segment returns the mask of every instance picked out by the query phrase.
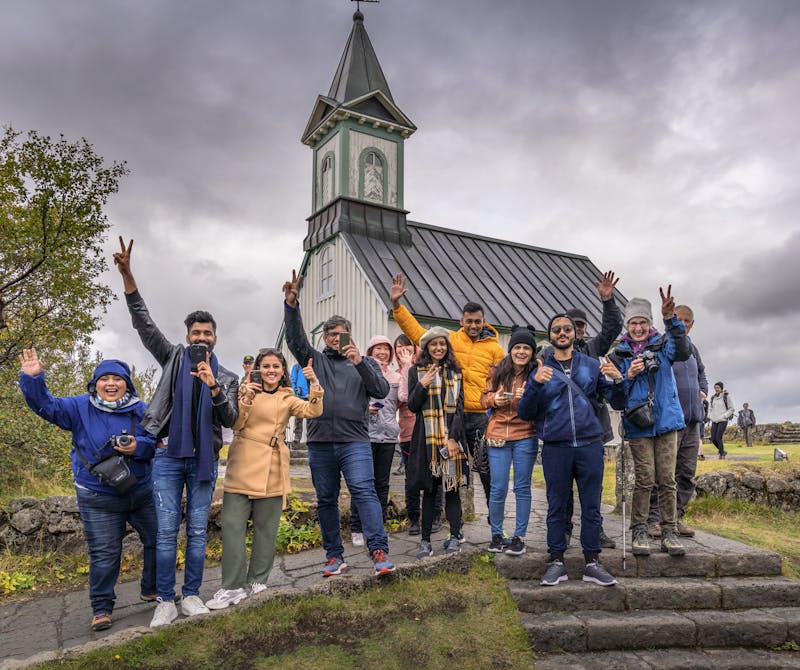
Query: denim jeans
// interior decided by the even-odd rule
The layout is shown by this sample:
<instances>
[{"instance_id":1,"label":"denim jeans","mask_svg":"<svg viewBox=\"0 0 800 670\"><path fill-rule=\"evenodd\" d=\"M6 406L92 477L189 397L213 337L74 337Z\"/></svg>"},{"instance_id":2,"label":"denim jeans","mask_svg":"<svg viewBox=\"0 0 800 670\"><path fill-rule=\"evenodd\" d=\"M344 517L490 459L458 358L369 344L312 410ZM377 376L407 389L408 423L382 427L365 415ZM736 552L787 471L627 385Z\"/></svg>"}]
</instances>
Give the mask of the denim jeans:
<instances>
[{"instance_id":1,"label":"denim jeans","mask_svg":"<svg viewBox=\"0 0 800 670\"><path fill-rule=\"evenodd\" d=\"M516 518L514 535L522 538L526 535L531 509L531 480L533 467L538 453L538 440L534 437L517 440L507 441L504 447L487 447L491 476L491 490L488 508L492 535L502 535L506 500L508 492L510 469L513 462L514 482L514 491L516 503Z\"/></svg>"},{"instance_id":2,"label":"denim jeans","mask_svg":"<svg viewBox=\"0 0 800 670\"><path fill-rule=\"evenodd\" d=\"M114 588L119 574L123 539L128 522L138 533L144 548L140 593L149 595L156 592L155 546L156 542L156 515L150 486L139 486L123 496L93 491L80 487L75 487L79 510L89 551L89 592L93 613L112 613L115 602Z\"/></svg>"},{"instance_id":3,"label":"denim jeans","mask_svg":"<svg viewBox=\"0 0 800 670\"><path fill-rule=\"evenodd\" d=\"M371 443L373 463L373 471L375 483L375 488L381 507L383 517L385 521L389 495L389 484L396 443ZM362 532L361 521L354 501L351 497L350 514L350 526L351 532Z\"/></svg>"},{"instance_id":4,"label":"denim jeans","mask_svg":"<svg viewBox=\"0 0 800 670\"><path fill-rule=\"evenodd\" d=\"M192 595L199 596L203 575L207 537L207 525L210 506L216 481L218 463L214 462L213 481L201 482L197 479L197 458L175 458L167 456L165 448L156 451L152 470L153 490L158 526L156 546L156 563L157 595L166 601L175 599L176 562L178 534L182 516L182 501L184 489L186 490L186 530L185 571L182 592L184 597Z\"/></svg>"},{"instance_id":5,"label":"denim jeans","mask_svg":"<svg viewBox=\"0 0 800 670\"><path fill-rule=\"evenodd\" d=\"M350 442L346 443L324 442L312 442L308 444L309 462L313 484L317 494L318 514L327 559L343 556L344 550L340 530L339 495L342 474L358 512L369 553L379 549L388 552L388 538L384 529L381 508L375 488L373 469L372 448L370 442Z\"/></svg>"}]
</instances>

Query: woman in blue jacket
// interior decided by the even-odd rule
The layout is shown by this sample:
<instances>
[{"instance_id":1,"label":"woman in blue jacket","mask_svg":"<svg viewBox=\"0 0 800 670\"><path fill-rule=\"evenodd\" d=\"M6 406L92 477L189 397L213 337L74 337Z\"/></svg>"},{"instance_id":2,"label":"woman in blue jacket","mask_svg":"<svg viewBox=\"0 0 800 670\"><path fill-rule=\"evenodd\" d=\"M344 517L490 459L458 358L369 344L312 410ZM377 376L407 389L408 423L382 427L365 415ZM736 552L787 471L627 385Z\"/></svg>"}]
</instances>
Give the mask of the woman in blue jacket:
<instances>
[{"instance_id":1,"label":"woman in blue jacket","mask_svg":"<svg viewBox=\"0 0 800 670\"><path fill-rule=\"evenodd\" d=\"M631 522L632 536L632 551L634 555L649 555L650 551L647 529L650 493L655 483L658 488L658 499L662 533L661 551L673 556L682 556L686 551L678 540L675 531L677 521L675 472L677 448L677 431L686 427L671 363L687 360L691 353L684 326L675 315L675 302L669 286L666 295L661 289L662 311L666 332L663 336L654 328L650 302L642 298L631 298L625 309L626 331L613 355L625 379L626 409L623 420L625 435L629 442L634 463L635 475ZM633 420L629 413L632 409L648 403L652 406L653 424L648 426Z\"/></svg>"},{"instance_id":2,"label":"woman in blue jacket","mask_svg":"<svg viewBox=\"0 0 800 670\"><path fill-rule=\"evenodd\" d=\"M62 398L55 398L47 387L41 361L34 348L24 350L20 357L21 369L20 386L28 406L45 420L71 432L73 445L71 460L78 505L89 552L89 594L93 612L91 628L96 631L108 629L112 624L111 616L115 601L114 587L119 574L123 539L127 522L137 531L144 547L144 562L141 580L141 599L148 602L155 600L155 554L156 518L151 486L151 461L154 454L155 438L144 431L139 424L147 406L138 398L127 363L112 359L102 361L95 369L86 394ZM137 482L124 494L91 473L89 468L115 454L123 454ZM124 437L119 444L117 438L126 434L131 438Z\"/></svg>"}]
</instances>

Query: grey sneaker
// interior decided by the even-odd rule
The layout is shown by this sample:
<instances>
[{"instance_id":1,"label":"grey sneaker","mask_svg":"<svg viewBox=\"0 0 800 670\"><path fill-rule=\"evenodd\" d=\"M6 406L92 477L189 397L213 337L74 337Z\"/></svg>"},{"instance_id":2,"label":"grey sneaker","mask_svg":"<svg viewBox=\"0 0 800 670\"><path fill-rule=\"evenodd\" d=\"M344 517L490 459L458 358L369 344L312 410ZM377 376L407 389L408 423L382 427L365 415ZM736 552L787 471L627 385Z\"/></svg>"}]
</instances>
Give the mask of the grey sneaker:
<instances>
[{"instance_id":1,"label":"grey sneaker","mask_svg":"<svg viewBox=\"0 0 800 670\"><path fill-rule=\"evenodd\" d=\"M601 529L600 536L600 544L601 548L608 549L612 549L616 548L616 542L612 539Z\"/></svg>"},{"instance_id":2,"label":"grey sneaker","mask_svg":"<svg viewBox=\"0 0 800 670\"><path fill-rule=\"evenodd\" d=\"M665 552L672 556L684 556L686 552L685 549L678 539L678 538L674 531L665 532L661 542L661 552Z\"/></svg>"},{"instance_id":3,"label":"grey sneaker","mask_svg":"<svg viewBox=\"0 0 800 670\"><path fill-rule=\"evenodd\" d=\"M562 561L558 560L555 560L549 563L540 583L545 586L555 586L564 581L568 581L568 577L566 569Z\"/></svg>"},{"instance_id":4,"label":"grey sneaker","mask_svg":"<svg viewBox=\"0 0 800 670\"><path fill-rule=\"evenodd\" d=\"M645 527L634 529L632 540L632 553L636 556L646 556L650 555L650 546L647 529Z\"/></svg>"},{"instance_id":5,"label":"grey sneaker","mask_svg":"<svg viewBox=\"0 0 800 670\"><path fill-rule=\"evenodd\" d=\"M231 605L235 605L249 596L243 587L238 589L219 589L211 600L207 601L205 605L210 610L216 610L225 609Z\"/></svg>"},{"instance_id":6,"label":"grey sneaker","mask_svg":"<svg viewBox=\"0 0 800 670\"><path fill-rule=\"evenodd\" d=\"M582 580L585 582L591 582L605 587L612 586L618 583L618 582L603 566L596 561L593 561L586 564Z\"/></svg>"},{"instance_id":7,"label":"grey sneaker","mask_svg":"<svg viewBox=\"0 0 800 670\"><path fill-rule=\"evenodd\" d=\"M450 536L444 543L444 548L446 553L451 554L460 553L461 551L460 540L456 537Z\"/></svg>"},{"instance_id":8,"label":"grey sneaker","mask_svg":"<svg viewBox=\"0 0 800 670\"><path fill-rule=\"evenodd\" d=\"M420 543L418 551L416 555L416 559L421 559L426 557L433 556L434 552L431 542L423 540Z\"/></svg>"}]
</instances>

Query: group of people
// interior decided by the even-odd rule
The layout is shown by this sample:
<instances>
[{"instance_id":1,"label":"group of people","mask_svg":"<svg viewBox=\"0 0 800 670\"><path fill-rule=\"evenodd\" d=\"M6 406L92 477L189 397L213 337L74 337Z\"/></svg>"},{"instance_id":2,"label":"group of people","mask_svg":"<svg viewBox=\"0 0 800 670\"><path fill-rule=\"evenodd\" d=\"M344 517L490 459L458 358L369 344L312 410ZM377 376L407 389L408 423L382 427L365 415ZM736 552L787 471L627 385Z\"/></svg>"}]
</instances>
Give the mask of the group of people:
<instances>
[{"instance_id":1,"label":"group of people","mask_svg":"<svg viewBox=\"0 0 800 670\"><path fill-rule=\"evenodd\" d=\"M675 557L685 552L677 536L694 534L680 521L693 489L707 383L699 353L687 336L694 322L690 308L676 305L670 289L661 292L664 334L655 329L649 301L633 297L622 314L614 300L615 274L608 272L595 284L604 309L601 334L586 342L586 315L579 307L552 315L548 325L548 346L538 351L532 326L513 327L506 351L479 303L464 305L458 330L422 327L402 303L408 285L402 273L393 277L389 293L393 316L403 332L393 343L384 336L373 337L362 356L347 319L335 314L322 325L323 347L315 350L305 333L298 300L302 277L295 274L283 285L285 342L298 363L291 372L280 349L267 348L245 358L241 380L216 359L217 326L211 314L200 310L187 315L185 343L170 343L151 318L131 271L132 239L127 246L120 237L120 251L114 254L134 328L163 371L149 405L139 400L127 363L109 359L98 365L84 395L55 399L46 387L43 364L33 348L22 353L20 386L30 407L45 419L73 433L72 469L90 557L90 594L93 630L111 627L125 523L134 526L145 548L140 597L157 603L150 626L163 626L177 619L175 582L178 533L183 516L186 524L185 572L180 609L186 617L224 608L264 589L273 563L280 516L290 490L287 424L307 419L307 447L325 555L324 578L346 571L339 507L340 481L344 477L351 499L350 523L353 545L366 545L377 576L393 572L385 523L392 460L397 443L404 454L409 535L420 535L418 559L434 554L431 537L444 514L450 529L443 550L456 553L464 540L460 490L477 473L488 500L491 552L524 553L531 506L531 475L540 448L547 489L547 542L550 558L541 584L553 587L568 578L563 561L572 533L573 483L577 484L581 519L580 539L585 561L584 580L606 586L617 583L599 561L602 548L615 546L603 531L600 509L605 443L611 435L607 404L623 412L624 433L630 442L636 474L631 525L633 554L646 555L650 550L648 535L658 525L662 550ZM222 586L208 602L200 600L209 509L217 478L223 426L234 430L225 474L222 513ZM512 467L516 509L512 536L504 533L505 506ZM251 518L254 532L250 562L246 559L245 534ZM624 326L621 342L613 352L608 351Z\"/></svg>"}]
</instances>

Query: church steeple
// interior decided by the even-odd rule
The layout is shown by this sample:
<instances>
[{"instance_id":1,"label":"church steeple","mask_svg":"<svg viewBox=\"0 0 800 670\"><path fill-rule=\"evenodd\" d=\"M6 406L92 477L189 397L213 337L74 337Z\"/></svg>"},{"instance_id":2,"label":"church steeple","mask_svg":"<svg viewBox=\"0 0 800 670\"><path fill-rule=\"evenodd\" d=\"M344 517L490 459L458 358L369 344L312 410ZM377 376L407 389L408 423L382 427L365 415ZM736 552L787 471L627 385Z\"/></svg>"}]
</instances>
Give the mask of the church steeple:
<instances>
[{"instance_id":1,"label":"church steeple","mask_svg":"<svg viewBox=\"0 0 800 670\"><path fill-rule=\"evenodd\" d=\"M319 95L302 136L302 142L314 149L314 182L312 188L312 212L319 212L341 197L398 210L403 210L403 143L417 128L395 103L388 84L364 25L364 15L359 11L355 11L352 28L327 95Z\"/></svg>"}]
</instances>

